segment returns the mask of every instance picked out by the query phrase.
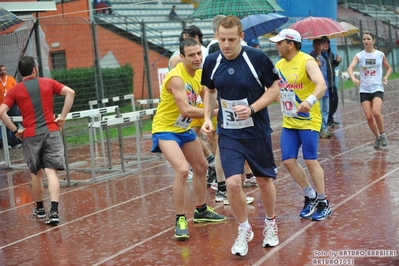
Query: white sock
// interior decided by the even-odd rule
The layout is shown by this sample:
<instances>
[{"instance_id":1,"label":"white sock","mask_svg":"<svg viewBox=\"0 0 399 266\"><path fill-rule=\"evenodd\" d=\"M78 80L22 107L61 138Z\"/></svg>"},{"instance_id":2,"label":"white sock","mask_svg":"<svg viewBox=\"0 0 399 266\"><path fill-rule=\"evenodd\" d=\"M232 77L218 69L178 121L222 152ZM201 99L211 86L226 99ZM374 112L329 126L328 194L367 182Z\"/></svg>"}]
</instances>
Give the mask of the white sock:
<instances>
[{"instance_id":1,"label":"white sock","mask_svg":"<svg viewBox=\"0 0 399 266\"><path fill-rule=\"evenodd\" d=\"M247 230L251 229L251 225L249 224L248 219L243 223L239 223L239 227L242 228L249 229Z\"/></svg>"},{"instance_id":2,"label":"white sock","mask_svg":"<svg viewBox=\"0 0 399 266\"><path fill-rule=\"evenodd\" d=\"M266 216L265 218L265 222L266 226L271 226L275 225L275 216L276 218L275 214L272 218L270 218Z\"/></svg>"}]
</instances>

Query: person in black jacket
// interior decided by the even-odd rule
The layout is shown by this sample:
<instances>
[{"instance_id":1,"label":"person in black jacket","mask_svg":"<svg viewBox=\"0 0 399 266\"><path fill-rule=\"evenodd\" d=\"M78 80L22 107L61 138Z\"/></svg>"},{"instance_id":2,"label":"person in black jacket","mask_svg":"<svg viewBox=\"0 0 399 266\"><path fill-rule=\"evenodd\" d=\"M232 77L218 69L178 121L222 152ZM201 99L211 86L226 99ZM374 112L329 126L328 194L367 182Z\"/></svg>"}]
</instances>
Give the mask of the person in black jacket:
<instances>
[{"instance_id":1,"label":"person in black jacket","mask_svg":"<svg viewBox=\"0 0 399 266\"><path fill-rule=\"evenodd\" d=\"M323 57L327 60L328 83L328 87L330 98L329 96L330 106L328 120L328 126L333 127L336 125L339 125L339 123L335 121L333 117L338 107L338 102L339 100L337 88L335 81L335 68L341 63L342 59L338 55L335 57L331 50L330 45L330 41L328 37L324 36L321 38L323 51L322 53Z\"/></svg>"}]
</instances>

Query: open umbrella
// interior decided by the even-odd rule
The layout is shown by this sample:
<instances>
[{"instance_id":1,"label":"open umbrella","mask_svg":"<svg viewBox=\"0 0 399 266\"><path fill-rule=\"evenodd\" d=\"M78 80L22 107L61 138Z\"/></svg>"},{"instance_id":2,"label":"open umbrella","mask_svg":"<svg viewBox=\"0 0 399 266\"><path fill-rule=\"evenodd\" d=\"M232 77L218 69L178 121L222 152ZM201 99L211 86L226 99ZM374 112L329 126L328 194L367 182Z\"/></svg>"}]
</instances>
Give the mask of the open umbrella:
<instances>
[{"instance_id":1,"label":"open umbrella","mask_svg":"<svg viewBox=\"0 0 399 266\"><path fill-rule=\"evenodd\" d=\"M310 16L310 17L300 20L292 24L289 28L293 29L299 32L303 39L315 39L323 37L321 36L326 36L330 38L336 38L342 34L347 32L347 30L341 26L338 22L332 19L323 17L314 17Z\"/></svg>"},{"instance_id":2,"label":"open umbrella","mask_svg":"<svg viewBox=\"0 0 399 266\"><path fill-rule=\"evenodd\" d=\"M257 39L260 36L275 30L284 24L288 21L288 17L275 13L270 13L268 14L259 14L251 15L241 19L243 30L245 34L244 36L244 40L247 41L253 38Z\"/></svg>"},{"instance_id":3,"label":"open umbrella","mask_svg":"<svg viewBox=\"0 0 399 266\"><path fill-rule=\"evenodd\" d=\"M347 30L347 32L345 32L338 36L343 37L355 34L359 32L360 31L358 27L354 26L354 25L344 21L338 23L343 27L343 28Z\"/></svg>"},{"instance_id":4,"label":"open umbrella","mask_svg":"<svg viewBox=\"0 0 399 266\"><path fill-rule=\"evenodd\" d=\"M203 19L212 18L218 15L232 15L236 16L240 18L250 15L255 14L266 14L275 12L284 11L274 0L203 0L198 7L193 13L190 17Z\"/></svg>"},{"instance_id":5,"label":"open umbrella","mask_svg":"<svg viewBox=\"0 0 399 266\"><path fill-rule=\"evenodd\" d=\"M3 31L13 26L22 22L24 21L12 13L5 9L0 7L0 29Z\"/></svg>"}]
</instances>

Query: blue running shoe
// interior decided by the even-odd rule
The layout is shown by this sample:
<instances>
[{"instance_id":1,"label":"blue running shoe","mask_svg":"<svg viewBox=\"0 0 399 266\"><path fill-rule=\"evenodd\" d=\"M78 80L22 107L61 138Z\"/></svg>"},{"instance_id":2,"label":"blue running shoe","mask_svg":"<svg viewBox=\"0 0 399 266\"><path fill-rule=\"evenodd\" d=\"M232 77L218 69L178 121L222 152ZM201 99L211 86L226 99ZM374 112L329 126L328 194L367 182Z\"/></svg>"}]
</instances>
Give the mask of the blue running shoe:
<instances>
[{"instance_id":1,"label":"blue running shoe","mask_svg":"<svg viewBox=\"0 0 399 266\"><path fill-rule=\"evenodd\" d=\"M196 223L205 222L214 222L225 221L226 219L226 217L215 212L212 207L207 206L207 209L203 212L199 212L196 210L195 209L193 221Z\"/></svg>"},{"instance_id":2,"label":"blue running shoe","mask_svg":"<svg viewBox=\"0 0 399 266\"><path fill-rule=\"evenodd\" d=\"M326 202L322 201L319 201L316 210L313 215L312 217L312 221L321 221L326 219L332 212L332 210L330 206L328 201L326 199Z\"/></svg>"},{"instance_id":3,"label":"blue running shoe","mask_svg":"<svg viewBox=\"0 0 399 266\"><path fill-rule=\"evenodd\" d=\"M180 219L176 222L175 233L174 237L180 240L185 240L189 238L188 228L188 224L185 217L183 216L181 217L178 218Z\"/></svg>"},{"instance_id":4,"label":"blue running shoe","mask_svg":"<svg viewBox=\"0 0 399 266\"><path fill-rule=\"evenodd\" d=\"M318 204L318 199L316 194L316 198L314 198L312 199L306 196L305 195L304 206L301 212L300 213L300 217L306 218L310 218L311 216L315 211Z\"/></svg>"}]
</instances>

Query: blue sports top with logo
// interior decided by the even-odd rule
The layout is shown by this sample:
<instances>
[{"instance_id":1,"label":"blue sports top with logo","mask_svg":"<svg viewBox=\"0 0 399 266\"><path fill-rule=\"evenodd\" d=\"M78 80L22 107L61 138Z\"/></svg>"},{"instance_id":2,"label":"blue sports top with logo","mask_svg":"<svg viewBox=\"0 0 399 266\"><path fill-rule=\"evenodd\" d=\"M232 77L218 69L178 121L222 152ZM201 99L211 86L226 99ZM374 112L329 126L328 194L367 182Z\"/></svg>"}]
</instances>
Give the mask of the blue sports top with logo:
<instances>
[{"instance_id":1,"label":"blue sports top with logo","mask_svg":"<svg viewBox=\"0 0 399 266\"><path fill-rule=\"evenodd\" d=\"M238 121L231 107L237 104L245 104L250 105L260 98L265 92L265 88L270 87L279 77L271 61L261 50L243 46L239 55L234 60L227 60L220 51L208 55L204 63L201 84L206 86L210 89L217 89L218 93L219 110L218 117L218 133L221 135L227 135L237 139L257 139L266 137L272 133L267 107L255 113L248 121Z\"/></svg>"}]
</instances>

